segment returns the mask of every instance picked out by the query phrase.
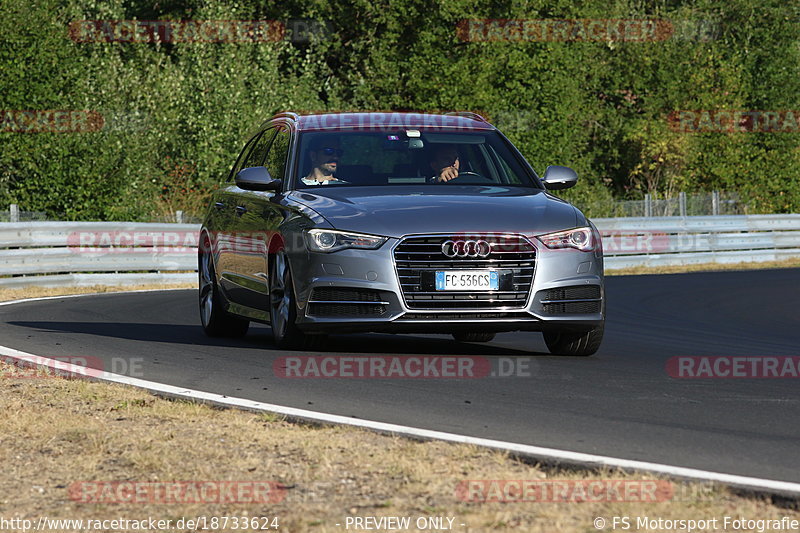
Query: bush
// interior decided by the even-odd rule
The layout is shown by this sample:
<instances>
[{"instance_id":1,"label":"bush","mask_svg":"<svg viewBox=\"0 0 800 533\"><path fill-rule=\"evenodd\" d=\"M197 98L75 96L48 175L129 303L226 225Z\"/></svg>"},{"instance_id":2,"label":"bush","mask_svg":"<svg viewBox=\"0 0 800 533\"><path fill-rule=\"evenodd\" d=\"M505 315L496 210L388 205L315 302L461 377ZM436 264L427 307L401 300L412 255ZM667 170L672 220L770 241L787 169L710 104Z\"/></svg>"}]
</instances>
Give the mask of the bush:
<instances>
[{"instance_id":1,"label":"bush","mask_svg":"<svg viewBox=\"0 0 800 533\"><path fill-rule=\"evenodd\" d=\"M24 209L72 219L146 220L177 208L196 215L207 194L225 177L249 130L278 109L351 109L478 110L486 112L523 152L540 173L551 163L573 166L582 178L579 186L563 195L596 215L608 214L613 199L719 189L738 192L750 203L750 212L791 212L800 209L798 133L680 133L669 128L667 118L675 110L716 109L791 110L799 107L800 13L780 1L733 0L724 4L703 0L648 7L624 0L583 4L557 2L542 8L480 3L472 0L399 0L386 4L368 0L338 1L307 0L268 6L253 0L167 3L109 1L43 0L35 2L3 2L0 8L0 110L92 110L103 116L103 129L79 133L0 133L0 206L16 202ZM326 31L307 42L145 44L81 42L70 40L69 23L84 20L130 20L313 19ZM671 39L654 42L477 42L461 40L456 28L462 19L643 19L673 20L678 31Z\"/></svg>"}]
</instances>

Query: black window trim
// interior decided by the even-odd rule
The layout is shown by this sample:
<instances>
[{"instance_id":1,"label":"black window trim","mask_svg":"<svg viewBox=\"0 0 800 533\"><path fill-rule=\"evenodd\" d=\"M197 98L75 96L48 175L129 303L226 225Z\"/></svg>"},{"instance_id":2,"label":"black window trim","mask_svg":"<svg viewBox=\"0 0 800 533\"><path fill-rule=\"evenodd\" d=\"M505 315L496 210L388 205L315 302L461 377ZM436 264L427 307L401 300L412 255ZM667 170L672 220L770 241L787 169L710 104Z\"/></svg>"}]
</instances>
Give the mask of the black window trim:
<instances>
[{"instance_id":1,"label":"black window trim","mask_svg":"<svg viewBox=\"0 0 800 533\"><path fill-rule=\"evenodd\" d=\"M240 162L243 164L245 160L249 157L250 153L257 142L260 138L264 131L259 131L249 140L247 142L240 153L239 157L236 160L230 171L226 182L233 182L234 177L238 167L239 169Z\"/></svg>"},{"instance_id":2,"label":"black window trim","mask_svg":"<svg viewBox=\"0 0 800 533\"><path fill-rule=\"evenodd\" d=\"M264 136L273 134L272 136L268 141L264 154L263 158L256 163L261 163L254 166L264 166L265 162L273 143L276 136L271 130L276 130L275 133L277 133L277 128L270 126L262 130L258 140L253 146L245 161L249 158L253 151ZM252 168L250 167L243 167L246 168Z\"/></svg>"},{"instance_id":3,"label":"black window trim","mask_svg":"<svg viewBox=\"0 0 800 533\"><path fill-rule=\"evenodd\" d=\"M288 174L287 170L290 159L291 161L292 137L292 130L286 125L282 123L276 123L270 125L268 129L274 129L276 133L272 138L269 146L265 154L264 164L266 167L266 162L270 152L278 136L285 130L289 136L289 144L287 148L287 155L284 164L283 181L286 182Z\"/></svg>"}]
</instances>

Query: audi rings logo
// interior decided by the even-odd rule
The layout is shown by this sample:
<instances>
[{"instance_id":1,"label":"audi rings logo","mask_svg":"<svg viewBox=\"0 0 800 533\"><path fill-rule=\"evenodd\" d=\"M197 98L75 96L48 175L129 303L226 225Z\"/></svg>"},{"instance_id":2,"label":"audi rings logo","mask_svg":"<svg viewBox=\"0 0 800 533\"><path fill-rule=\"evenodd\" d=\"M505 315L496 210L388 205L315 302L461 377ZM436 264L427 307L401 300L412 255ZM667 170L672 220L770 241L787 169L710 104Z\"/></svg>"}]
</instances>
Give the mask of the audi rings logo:
<instances>
[{"instance_id":1,"label":"audi rings logo","mask_svg":"<svg viewBox=\"0 0 800 533\"><path fill-rule=\"evenodd\" d=\"M478 257L485 258L491 253L491 245L487 242L483 240L478 240L458 241L448 240L443 243L441 247L442 253L449 258L464 257L470 257L474 258Z\"/></svg>"}]
</instances>

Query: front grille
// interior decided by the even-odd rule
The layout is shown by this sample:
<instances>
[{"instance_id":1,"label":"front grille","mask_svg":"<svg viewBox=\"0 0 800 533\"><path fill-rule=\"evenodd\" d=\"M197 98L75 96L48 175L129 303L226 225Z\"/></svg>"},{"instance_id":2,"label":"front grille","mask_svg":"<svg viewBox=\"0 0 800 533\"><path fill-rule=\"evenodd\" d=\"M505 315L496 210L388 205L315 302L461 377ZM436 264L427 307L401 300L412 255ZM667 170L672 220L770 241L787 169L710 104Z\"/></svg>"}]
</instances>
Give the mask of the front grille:
<instances>
[{"instance_id":1,"label":"front grille","mask_svg":"<svg viewBox=\"0 0 800 533\"><path fill-rule=\"evenodd\" d=\"M380 292L376 290L355 288L325 287L318 287L313 290L309 303L309 309L308 314L312 316L341 318L346 317L380 317L386 313L387 305L382 299Z\"/></svg>"},{"instance_id":2,"label":"front grille","mask_svg":"<svg viewBox=\"0 0 800 533\"><path fill-rule=\"evenodd\" d=\"M588 314L599 313L601 310L601 290L599 285L582 285L577 286L549 289L539 292L543 312L549 314Z\"/></svg>"},{"instance_id":3,"label":"front grille","mask_svg":"<svg viewBox=\"0 0 800 533\"><path fill-rule=\"evenodd\" d=\"M404 240L393 250L400 286L407 306L411 309L475 309L524 308L532 285L535 265L535 248L523 236L507 235L490 235L480 236L453 235L432 237L412 237ZM435 272L443 270L468 270L473 269L495 269L499 275L499 291L435 291ZM486 258L448 258L442 251L442 244L449 240L483 240L491 244L491 251Z\"/></svg>"}]
</instances>

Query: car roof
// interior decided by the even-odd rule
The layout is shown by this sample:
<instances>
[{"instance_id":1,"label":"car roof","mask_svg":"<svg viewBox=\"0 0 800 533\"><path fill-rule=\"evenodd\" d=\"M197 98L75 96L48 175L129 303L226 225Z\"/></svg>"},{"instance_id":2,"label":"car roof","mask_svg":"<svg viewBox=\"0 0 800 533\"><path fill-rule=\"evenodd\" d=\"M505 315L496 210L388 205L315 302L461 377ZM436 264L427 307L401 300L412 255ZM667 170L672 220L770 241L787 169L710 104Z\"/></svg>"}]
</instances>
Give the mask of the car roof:
<instances>
[{"instance_id":1,"label":"car roof","mask_svg":"<svg viewBox=\"0 0 800 533\"><path fill-rule=\"evenodd\" d=\"M387 128L399 128L427 130L431 129L442 130L492 130L496 129L477 113L463 112L456 112L443 114L399 111L386 111L384 112L316 112L304 113L286 112L277 114L273 119L282 119L292 121L297 131L312 131L325 130L329 131L356 130L378 131Z\"/></svg>"}]
</instances>

